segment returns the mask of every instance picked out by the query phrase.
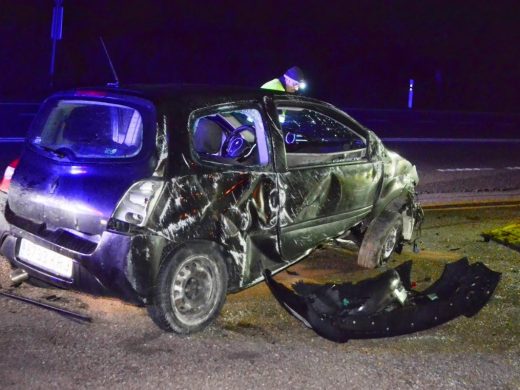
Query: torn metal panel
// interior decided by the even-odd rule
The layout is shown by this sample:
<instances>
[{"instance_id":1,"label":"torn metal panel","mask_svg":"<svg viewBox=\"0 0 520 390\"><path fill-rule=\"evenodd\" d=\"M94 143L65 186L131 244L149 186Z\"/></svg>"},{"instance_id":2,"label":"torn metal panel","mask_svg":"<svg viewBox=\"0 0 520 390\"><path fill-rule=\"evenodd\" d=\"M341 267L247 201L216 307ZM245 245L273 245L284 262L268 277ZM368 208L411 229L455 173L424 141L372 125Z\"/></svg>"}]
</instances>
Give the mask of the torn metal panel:
<instances>
[{"instance_id":1,"label":"torn metal panel","mask_svg":"<svg viewBox=\"0 0 520 390\"><path fill-rule=\"evenodd\" d=\"M260 277L262 267L253 267L252 261L258 261L258 257L262 256L262 251L268 253L271 260L278 261L276 255L276 242L277 210L273 209L270 195L276 188L275 175L267 173L215 172L206 174L192 175L172 179L166 184L165 195L157 206L148 226L150 231L163 237L169 242L181 244L193 240L205 240L219 243L228 255L231 280L235 282L237 287L244 287L252 280ZM260 253L252 249L255 241L260 248ZM257 269L256 274L252 273L252 268Z\"/></svg>"},{"instance_id":2,"label":"torn metal panel","mask_svg":"<svg viewBox=\"0 0 520 390\"><path fill-rule=\"evenodd\" d=\"M269 271L265 271L265 279L272 293L285 309L321 336L335 342L345 342L351 339L378 338L401 335L432 328L462 315L469 317L473 316L488 302L500 279L500 274L489 269L482 263L469 264L466 257L456 262L447 264L441 277L426 290L419 292L412 289L410 279L411 261L405 263L376 277L355 283L316 285L300 283L294 285L294 291L273 280Z\"/></svg>"},{"instance_id":3,"label":"torn metal panel","mask_svg":"<svg viewBox=\"0 0 520 390\"><path fill-rule=\"evenodd\" d=\"M157 161L155 169L153 176L159 177L163 177L165 172L168 160L167 161L168 155L168 119L166 115L162 115L162 121L160 121L158 117L156 133L155 149L157 152Z\"/></svg>"}]
</instances>

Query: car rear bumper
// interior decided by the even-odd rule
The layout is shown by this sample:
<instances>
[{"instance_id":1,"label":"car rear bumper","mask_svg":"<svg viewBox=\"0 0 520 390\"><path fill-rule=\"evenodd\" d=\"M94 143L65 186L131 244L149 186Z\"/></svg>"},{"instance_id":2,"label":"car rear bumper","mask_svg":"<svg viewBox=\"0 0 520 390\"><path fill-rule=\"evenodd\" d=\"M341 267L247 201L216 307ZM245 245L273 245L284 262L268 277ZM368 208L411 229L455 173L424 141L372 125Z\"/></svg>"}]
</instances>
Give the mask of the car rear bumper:
<instances>
[{"instance_id":1,"label":"car rear bumper","mask_svg":"<svg viewBox=\"0 0 520 390\"><path fill-rule=\"evenodd\" d=\"M57 245L38 236L27 232L12 225L8 226L10 230L4 234L4 238L0 247L0 253L8 259L13 266L23 269L32 277L62 288L75 290L95 295L116 297L125 301L138 304L146 303L146 298L149 293L152 266L145 267L153 262L143 256L143 246L151 245L146 237L126 235L105 231L92 253L82 253ZM20 259L19 252L22 238L28 240L33 243L56 252L73 260L72 277L68 278L60 276Z\"/></svg>"}]
</instances>

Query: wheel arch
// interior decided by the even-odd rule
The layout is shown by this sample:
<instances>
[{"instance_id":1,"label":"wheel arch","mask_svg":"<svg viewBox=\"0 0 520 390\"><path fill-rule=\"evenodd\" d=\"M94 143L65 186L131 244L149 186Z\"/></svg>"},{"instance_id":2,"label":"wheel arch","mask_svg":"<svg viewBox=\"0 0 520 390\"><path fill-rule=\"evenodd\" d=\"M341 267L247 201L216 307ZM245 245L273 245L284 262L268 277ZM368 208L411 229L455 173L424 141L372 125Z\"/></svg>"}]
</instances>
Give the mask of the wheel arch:
<instances>
[{"instance_id":1,"label":"wheel arch","mask_svg":"<svg viewBox=\"0 0 520 390\"><path fill-rule=\"evenodd\" d=\"M233 262L231 257L226 251L222 244L206 239L191 239L191 240L178 243L173 242L165 246L163 250L158 263L154 268L154 274L152 277L152 284L157 279L159 272L165 261L173 256L182 249L188 249L193 246L193 249L206 250L210 253L213 251L217 251L224 260L227 272L228 280L228 284L227 289L228 291L236 289L239 285L241 272L237 268L235 262Z\"/></svg>"},{"instance_id":2,"label":"wheel arch","mask_svg":"<svg viewBox=\"0 0 520 390\"><path fill-rule=\"evenodd\" d=\"M383 210L399 211L406 205L410 202L409 198L411 193L407 188L400 187L396 187L390 191L375 204L370 216L372 220L373 219L380 215Z\"/></svg>"}]
</instances>

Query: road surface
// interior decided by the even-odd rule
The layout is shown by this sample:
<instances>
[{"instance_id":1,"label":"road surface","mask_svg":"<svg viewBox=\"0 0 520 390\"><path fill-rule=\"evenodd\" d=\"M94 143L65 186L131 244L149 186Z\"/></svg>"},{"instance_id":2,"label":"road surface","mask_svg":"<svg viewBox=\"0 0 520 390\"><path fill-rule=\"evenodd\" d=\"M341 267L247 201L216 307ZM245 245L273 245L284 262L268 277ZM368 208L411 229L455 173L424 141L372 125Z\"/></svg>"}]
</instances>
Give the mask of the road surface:
<instances>
[{"instance_id":1,"label":"road surface","mask_svg":"<svg viewBox=\"0 0 520 390\"><path fill-rule=\"evenodd\" d=\"M461 141L452 140L438 141L432 140L420 142L416 140L402 141L386 141L385 145L416 164L420 178L418 189L419 194L471 192L488 192L520 190L520 140L494 142L481 140Z\"/></svg>"},{"instance_id":2,"label":"road surface","mask_svg":"<svg viewBox=\"0 0 520 390\"><path fill-rule=\"evenodd\" d=\"M14 292L75 310L93 317L92 324L77 323L45 310L0 297L0 385L1 389L48 388L76 389L81 388L147 389L165 388L192 389L371 389L411 388L416 389L518 389L520 385L520 255L506 247L482 240L480 232L508 223L512 215L519 215L520 207L456 211L427 211L420 253L416 254L407 249L389 263L392 267L408 259L414 259L412 277L419 289L427 286L440 275L444 263L468 256L471 262L482 261L491 268L502 273L502 279L491 301L473 318L460 318L434 329L406 336L375 340L352 340L345 344L336 344L323 339L285 312L271 295L263 283L237 294L230 295L218 321L204 332L187 338L161 332L147 316L145 309L127 305L115 300L97 298L60 290L45 290L25 285ZM275 277L287 285L300 279L319 283L367 278L375 272L357 268L353 251L330 248L317 251L314 255ZM0 283L7 287L7 268L0 268Z\"/></svg>"}]
</instances>

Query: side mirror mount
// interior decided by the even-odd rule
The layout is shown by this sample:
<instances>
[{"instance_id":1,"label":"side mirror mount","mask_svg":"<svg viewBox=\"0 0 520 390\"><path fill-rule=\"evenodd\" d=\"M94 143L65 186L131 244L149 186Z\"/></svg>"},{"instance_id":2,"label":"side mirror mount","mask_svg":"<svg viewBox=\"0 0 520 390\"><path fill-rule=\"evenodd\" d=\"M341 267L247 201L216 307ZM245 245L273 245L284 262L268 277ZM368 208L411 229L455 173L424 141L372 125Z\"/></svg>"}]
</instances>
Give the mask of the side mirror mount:
<instances>
[{"instance_id":1,"label":"side mirror mount","mask_svg":"<svg viewBox=\"0 0 520 390\"><path fill-rule=\"evenodd\" d=\"M382 142L373 132L369 130L368 143L368 155L370 160L381 158L385 156L385 150L384 146Z\"/></svg>"}]
</instances>

